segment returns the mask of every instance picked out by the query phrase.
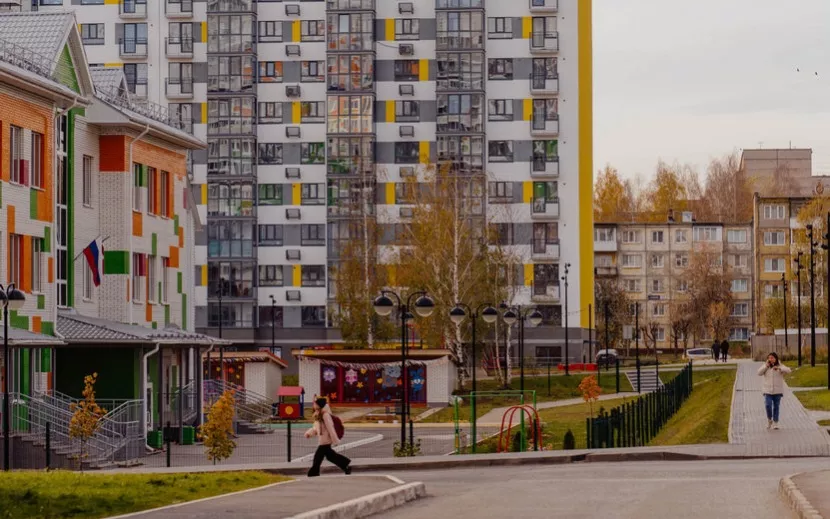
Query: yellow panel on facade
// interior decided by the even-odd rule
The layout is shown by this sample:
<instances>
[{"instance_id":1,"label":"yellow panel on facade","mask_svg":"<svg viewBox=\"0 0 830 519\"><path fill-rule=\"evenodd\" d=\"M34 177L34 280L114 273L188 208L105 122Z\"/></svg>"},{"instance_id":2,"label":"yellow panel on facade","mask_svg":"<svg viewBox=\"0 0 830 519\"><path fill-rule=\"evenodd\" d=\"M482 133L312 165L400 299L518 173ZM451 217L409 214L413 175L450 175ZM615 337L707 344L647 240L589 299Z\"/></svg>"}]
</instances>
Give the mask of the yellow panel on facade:
<instances>
[{"instance_id":1,"label":"yellow panel on facade","mask_svg":"<svg viewBox=\"0 0 830 519\"><path fill-rule=\"evenodd\" d=\"M292 205L301 205L301 183L293 183L292 186Z\"/></svg>"},{"instance_id":2,"label":"yellow panel on facade","mask_svg":"<svg viewBox=\"0 0 830 519\"><path fill-rule=\"evenodd\" d=\"M420 59L419 62L419 81L429 81L429 59Z\"/></svg>"},{"instance_id":3,"label":"yellow panel on facade","mask_svg":"<svg viewBox=\"0 0 830 519\"><path fill-rule=\"evenodd\" d=\"M293 268L292 285L296 287L301 286L302 280L302 273L300 265L294 265Z\"/></svg>"},{"instance_id":4,"label":"yellow panel on facade","mask_svg":"<svg viewBox=\"0 0 830 519\"><path fill-rule=\"evenodd\" d=\"M530 203L532 200L533 189L533 185L531 181L526 181L521 184L523 189L522 194L523 195L522 199L524 203Z\"/></svg>"},{"instance_id":5,"label":"yellow panel on facade","mask_svg":"<svg viewBox=\"0 0 830 519\"><path fill-rule=\"evenodd\" d=\"M296 101L292 103L292 124L300 124L301 120L301 102Z\"/></svg>"},{"instance_id":6,"label":"yellow panel on facade","mask_svg":"<svg viewBox=\"0 0 830 519\"><path fill-rule=\"evenodd\" d=\"M201 268L201 285L204 286L208 286L208 270L207 265L202 265Z\"/></svg>"},{"instance_id":7,"label":"yellow panel on facade","mask_svg":"<svg viewBox=\"0 0 830 519\"><path fill-rule=\"evenodd\" d=\"M207 205L208 201L208 185L206 184L202 184L201 187L201 205Z\"/></svg>"},{"instance_id":8,"label":"yellow panel on facade","mask_svg":"<svg viewBox=\"0 0 830 519\"><path fill-rule=\"evenodd\" d=\"M386 111L385 118L386 122L391 123L395 122L395 100L386 100Z\"/></svg>"},{"instance_id":9,"label":"yellow panel on facade","mask_svg":"<svg viewBox=\"0 0 830 519\"><path fill-rule=\"evenodd\" d=\"M397 268L393 265L388 265L387 268L388 277L387 284L390 287L397 287Z\"/></svg>"},{"instance_id":10,"label":"yellow panel on facade","mask_svg":"<svg viewBox=\"0 0 830 519\"><path fill-rule=\"evenodd\" d=\"M419 144L419 159L420 163L424 164L428 164L430 161L430 141L420 141Z\"/></svg>"},{"instance_id":11,"label":"yellow panel on facade","mask_svg":"<svg viewBox=\"0 0 830 519\"><path fill-rule=\"evenodd\" d=\"M292 42L300 42L301 38L301 23L298 19L292 22Z\"/></svg>"},{"instance_id":12,"label":"yellow panel on facade","mask_svg":"<svg viewBox=\"0 0 830 519\"><path fill-rule=\"evenodd\" d=\"M120 1L118 0L104 0L104 4L107 5L116 5L120 4Z\"/></svg>"},{"instance_id":13,"label":"yellow panel on facade","mask_svg":"<svg viewBox=\"0 0 830 519\"><path fill-rule=\"evenodd\" d=\"M532 32L532 17L522 17L522 38L528 39L531 38Z\"/></svg>"},{"instance_id":14,"label":"yellow panel on facade","mask_svg":"<svg viewBox=\"0 0 830 519\"><path fill-rule=\"evenodd\" d=\"M534 279L534 264L524 264L524 282L525 286L532 286Z\"/></svg>"},{"instance_id":15,"label":"yellow panel on facade","mask_svg":"<svg viewBox=\"0 0 830 519\"><path fill-rule=\"evenodd\" d=\"M122 67L122 63L116 62L108 62L110 63L105 63L104 66L108 68L118 68Z\"/></svg>"},{"instance_id":16,"label":"yellow panel on facade","mask_svg":"<svg viewBox=\"0 0 830 519\"><path fill-rule=\"evenodd\" d=\"M523 99L523 120L528 121L532 120L532 99Z\"/></svg>"},{"instance_id":17,"label":"yellow panel on facade","mask_svg":"<svg viewBox=\"0 0 830 519\"><path fill-rule=\"evenodd\" d=\"M207 124L207 121L208 107L207 103L201 103L201 124Z\"/></svg>"},{"instance_id":18,"label":"yellow panel on facade","mask_svg":"<svg viewBox=\"0 0 830 519\"><path fill-rule=\"evenodd\" d=\"M385 36L386 40L391 41L395 41L395 19L385 19Z\"/></svg>"},{"instance_id":19,"label":"yellow panel on facade","mask_svg":"<svg viewBox=\"0 0 830 519\"><path fill-rule=\"evenodd\" d=\"M386 184L385 193L386 191L386 204L393 205L396 203L395 188L395 184L390 182Z\"/></svg>"},{"instance_id":20,"label":"yellow panel on facade","mask_svg":"<svg viewBox=\"0 0 830 519\"><path fill-rule=\"evenodd\" d=\"M201 32L201 41L203 42L207 42L208 40L208 34L207 23L205 22L201 22L201 28L200 26Z\"/></svg>"},{"instance_id":21,"label":"yellow panel on facade","mask_svg":"<svg viewBox=\"0 0 830 519\"><path fill-rule=\"evenodd\" d=\"M585 0L578 3L578 82L579 86L578 103L579 136L578 143L579 169L578 185L579 195L579 279L580 307L585 308L594 301L593 206L593 75L592 46L592 0ZM582 327L589 327L587 312L581 312L580 323Z\"/></svg>"}]
</instances>

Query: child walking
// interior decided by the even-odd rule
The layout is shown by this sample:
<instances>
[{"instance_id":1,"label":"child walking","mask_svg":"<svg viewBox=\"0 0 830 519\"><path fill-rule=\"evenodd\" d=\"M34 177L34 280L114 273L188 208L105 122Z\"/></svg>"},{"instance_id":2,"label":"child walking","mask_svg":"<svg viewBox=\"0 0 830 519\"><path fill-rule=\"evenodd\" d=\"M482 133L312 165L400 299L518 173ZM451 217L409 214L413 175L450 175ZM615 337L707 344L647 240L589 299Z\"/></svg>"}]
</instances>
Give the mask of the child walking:
<instances>
[{"instance_id":1,"label":"child walking","mask_svg":"<svg viewBox=\"0 0 830 519\"><path fill-rule=\"evenodd\" d=\"M769 354L766 362L758 371L758 375L764 377L762 390L765 400L765 407L768 420L768 429L779 429L779 418L780 402L783 395L784 379L784 375L791 372L790 368L780 363L777 353L773 352Z\"/></svg>"}]
</instances>

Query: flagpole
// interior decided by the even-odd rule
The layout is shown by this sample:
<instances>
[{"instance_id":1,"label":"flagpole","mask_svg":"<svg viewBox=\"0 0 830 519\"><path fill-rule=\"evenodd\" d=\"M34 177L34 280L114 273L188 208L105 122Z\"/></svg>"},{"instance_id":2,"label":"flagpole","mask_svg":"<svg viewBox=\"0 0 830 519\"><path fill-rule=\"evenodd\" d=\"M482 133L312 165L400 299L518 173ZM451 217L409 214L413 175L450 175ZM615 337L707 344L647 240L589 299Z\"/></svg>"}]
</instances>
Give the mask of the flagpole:
<instances>
[{"instance_id":1,"label":"flagpole","mask_svg":"<svg viewBox=\"0 0 830 519\"><path fill-rule=\"evenodd\" d=\"M82 256L83 256L83 249L82 252L76 255L73 260L73 265L75 261ZM109 239L109 236L104 238L101 241L102 244ZM101 236L102 235L98 235L93 241L93 242L98 240Z\"/></svg>"}]
</instances>

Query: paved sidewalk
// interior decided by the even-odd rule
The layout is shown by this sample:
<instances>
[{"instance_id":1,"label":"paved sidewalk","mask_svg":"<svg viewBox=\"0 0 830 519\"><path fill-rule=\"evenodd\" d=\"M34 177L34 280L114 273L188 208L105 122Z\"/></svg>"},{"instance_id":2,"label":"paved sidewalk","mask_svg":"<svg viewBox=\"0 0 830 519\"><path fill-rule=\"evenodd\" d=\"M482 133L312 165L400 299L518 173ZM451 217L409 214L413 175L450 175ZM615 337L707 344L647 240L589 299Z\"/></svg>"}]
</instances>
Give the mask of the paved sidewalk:
<instances>
[{"instance_id":1,"label":"paved sidewalk","mask_svg":"<svg viewBox=\"0 0 830 519\"><path fill-rule=\"evenodd\" d=\"M763 377L757 376L757 370L762 366L760 362L747 361L739 363L733 397L730 422L729 439L730 444L742 446L745 454L749 456L830 456L830 435L817 425L815 421L795 396L790 388L785 386L784 396L781 402L780 423L780 430L768 430L762 391Z\"/></svg>"},{"instance_id":2,"label":"paved sidewalk","mask_svg":"<svg viewBox=\"0 0 830 519\"><path fill-rule=\"evenodd\" d=\"M510 407L502 407L500 408L495 408L479 418L477 423L479 426L488 425L501 425L502 419L504 414ZM553 401L541 402L537 403L536 408L538 410L575 405L585 403L582 397ZM620 392L622 393L604 394L599 397L599 401L612 400L622 398L633 398L640 395L635 392Z\"/></svg>"},{"instance_id":3,"label":"paved sidewalk","mask_svg":"<svg viewBox=\"0 0 830 519\"><path fill-rule=\"evenodd\" d=\"M789 504L799 518L807 518L814 519L818 517L830 518L830 495L827 491L830 486L830 471L807 472L798 474L782 479L779 488L779 493L782 499Z\"/></svg>"}]
</instances>

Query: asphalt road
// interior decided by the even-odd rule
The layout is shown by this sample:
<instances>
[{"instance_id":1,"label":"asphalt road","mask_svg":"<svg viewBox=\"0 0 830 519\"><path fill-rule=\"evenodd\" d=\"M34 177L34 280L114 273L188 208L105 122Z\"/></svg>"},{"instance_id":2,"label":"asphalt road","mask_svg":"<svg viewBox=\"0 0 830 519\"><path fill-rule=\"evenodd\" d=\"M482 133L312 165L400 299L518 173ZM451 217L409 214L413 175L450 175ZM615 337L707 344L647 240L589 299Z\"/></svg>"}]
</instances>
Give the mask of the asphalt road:
<instances>
[{"instance_id":1,"label":"asphalt road","mask_svg":"<svg viewBox=\"0 0 830 519\"><path fill-rule=\"evenodd\" d=\"M780 478L794 473L824 469L828 464L828 459L781 459L775 460L594 463L552 466L499 467L395 473L405 482L424 481L429 497L383 515L389 519L422 519L426 517L462 519L517 517L632 519L663 518L680 519L720 518L739 519L782 519L795 517L778 497L777 488Z\"/></svg>"}]
</instances>

